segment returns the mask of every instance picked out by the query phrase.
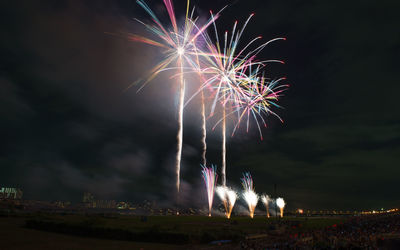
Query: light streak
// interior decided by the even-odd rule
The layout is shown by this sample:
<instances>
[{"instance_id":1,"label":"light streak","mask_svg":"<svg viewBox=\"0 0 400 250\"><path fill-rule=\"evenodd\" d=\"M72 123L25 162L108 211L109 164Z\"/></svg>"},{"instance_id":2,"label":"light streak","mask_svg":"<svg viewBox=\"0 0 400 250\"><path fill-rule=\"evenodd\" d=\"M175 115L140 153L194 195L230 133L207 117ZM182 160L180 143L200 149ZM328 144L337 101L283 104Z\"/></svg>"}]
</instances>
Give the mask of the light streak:
<instances>
[{"instance_id":1,"label":"light streak","mask_svg":"<svg viewBox=\"0 0 400 250\"><path fill-rule=\"evenodd\" d=\"M267 218L270 218L269 209L269 203L271 199L270 198L268 195L264 194L265 195L261 195L261 200L263 203L266 209L267 214Z\"/></svg>"},{"instance_id":2,"label":"light streak","mask_svg":"<svg viewBox=\"0 0 400 250\"><path fill-rule=\"evenodd\" d=\"M214 195L215 192L214 191L216 185L217 179L216 167L213 165L210 167L209 168L203 165L202 166L202 174L204 182L206 187L208 200L209 210L209 214L208 214L211 218L211 213Z\"/></svg>"}]
</instances>

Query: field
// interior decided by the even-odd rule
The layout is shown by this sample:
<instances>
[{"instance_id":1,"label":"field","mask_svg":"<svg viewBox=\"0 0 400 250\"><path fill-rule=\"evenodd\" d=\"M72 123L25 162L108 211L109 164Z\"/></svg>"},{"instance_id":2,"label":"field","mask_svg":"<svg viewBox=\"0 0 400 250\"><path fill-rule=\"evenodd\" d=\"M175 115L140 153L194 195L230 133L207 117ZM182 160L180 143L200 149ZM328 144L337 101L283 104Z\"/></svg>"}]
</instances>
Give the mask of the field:
<instances>
[{"instance_id":1,"label":"field","mask_svg":"<svg viewBox=\"0 0 400 250\"><path fill-rule=\"evenodd\" d=\"M340 223L345 218L307 218L285 217L281 219L257 216L253 219L246 217L234 217L229 220L223 217L187 216L126 216L111 214L73 215L45 214L36 214L5 216L0 217L0 249L181 249L194 248L198 249L211 248L220 241L227 240L226 245L232 247L237 246L241 240L254 237L278 237L282 234L300 232Z\"/></svg>"}]
</instances>

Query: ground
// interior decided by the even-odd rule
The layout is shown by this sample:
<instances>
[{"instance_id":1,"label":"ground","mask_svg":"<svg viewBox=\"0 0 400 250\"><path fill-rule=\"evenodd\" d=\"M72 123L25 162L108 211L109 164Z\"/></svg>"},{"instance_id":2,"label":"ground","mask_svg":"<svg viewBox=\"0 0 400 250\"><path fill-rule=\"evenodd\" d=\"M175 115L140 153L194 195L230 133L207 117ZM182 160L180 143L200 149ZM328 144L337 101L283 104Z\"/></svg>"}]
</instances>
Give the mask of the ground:
<instances>
[{"instance_id":1,"label":"ground","mask_svg":"<svg viewBox=\"0 0 400 250\"><path fill-rule=\"evenodd\" d=\"M298 218L268 219L259 215L253 219L246 217L236 217L229 220L223 217L187 216L149 216L145 217L137 216L106 215L102 214L92 215L59 215L39 213L41 214L30 214L7 216L0 217L0 249L95 249L212 249L218 246L218 243L210 244L210 242L221 240L231 240L231 243L223 243L228 249L234 249L239 246L239 241L247 237L263 237L264 233L278 235L289 226L292 231L297 229L304 230L323 227L341 222L345 218ZM170 244L171 239L176 236L179 242L175 244ZM137 234L141 240L142 234L145 242L138 242ZM133 237L135 241L129 240Z\"/></svg>"}]
</instances>

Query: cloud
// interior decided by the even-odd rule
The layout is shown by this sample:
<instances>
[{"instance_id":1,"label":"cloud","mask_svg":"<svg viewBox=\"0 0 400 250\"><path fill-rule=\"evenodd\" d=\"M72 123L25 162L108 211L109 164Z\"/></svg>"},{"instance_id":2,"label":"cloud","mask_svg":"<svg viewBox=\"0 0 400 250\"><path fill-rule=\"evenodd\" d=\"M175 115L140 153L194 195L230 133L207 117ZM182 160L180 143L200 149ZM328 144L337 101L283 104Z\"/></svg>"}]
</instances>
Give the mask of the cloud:
<instances>
[{"instance_id":1,"label":"cloud","mask_svg":"<svg viewBox=\"0 0 400 250\"><path fill-rule=\"evenodd\" d=\"M0 77L0 98L1 102L0 109L0 115L4 121L8 120L12 120L20 118L26 118L31 116L35 114L34 110L30 106L29 104L21 95L22 90L18 86L17 84L4 77Z\"/></svg>"},{"instance_id":2,"label":"cloud","mask_svg":"<svg viewBox=\"0 0 400 250\"><path fill-rule=\"evenodd\" d=\"M147 169L150 165L149 157L147 153L145 151L141 150L137 152L121 155L115 155L110 161L110 166L115 169L120 171L121 173L126 174L134 175L138 176L142 175L146 173L148 169Z\"/></svg>"}]
</instances>

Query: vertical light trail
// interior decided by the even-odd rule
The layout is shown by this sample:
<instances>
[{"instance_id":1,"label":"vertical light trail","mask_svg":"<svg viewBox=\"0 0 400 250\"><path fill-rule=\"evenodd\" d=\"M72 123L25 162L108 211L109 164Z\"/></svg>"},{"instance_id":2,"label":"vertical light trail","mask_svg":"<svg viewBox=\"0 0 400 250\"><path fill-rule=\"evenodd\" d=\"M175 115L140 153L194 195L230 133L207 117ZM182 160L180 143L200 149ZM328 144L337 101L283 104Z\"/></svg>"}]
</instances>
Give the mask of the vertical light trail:
<instances>
[{"instance_id":1,"label":"vertical light trail","mask_svg":"<svg viewBox=\"0 0 400 250\"><path fill-rule=\"evenodd\" d=\"M175 67L169 67L172 63L176 64L176 68L178 68L179 82L179 94L178 117L177 145L176 160L176 178L177 198L179 198L180 186L180 173L182 152L183 140L183 113L185 97L184 65L196 69L200 66L194 62L193 57L198 56L197 47L197 38L203 35L206 31L207 27L214 23L220 14L212 15L210 19L202 26L198 26L196 22L199 18L193 18L194 10L189 14L190 4L190 0L187 0L186 13L184 26L178 25L173 5L171 0L163 0L166 9L171 23L172 29L166 28L147 4L142 0L135 0L151 17L153 24L147 24L139 20L135 19L160 40L160 42L141 36L133 34L128 37L132 41L137 41L156 46L164 49L165 58L150 71L150 75L139 90L160 73L164 71L175 69Z\"/></svg>"},{"instance_id":2,"label":"vertical light trail","mask_svg":"<svg viewBox=\"0 0 400 250\"><path fill-rule=\"evenodd\" d=\"M222 168L221 172L222 180L222 185L225 186L226 186L226 117L225 119L226 113L225 108L223 105L222 131Z\"/></svg>"},{"instance_id":3,"label":"vertical light trail","mask_svg":"<svg viewBox=\"0 0 400 250\"><path fill-rule=\"evenodd\" d=\"M206 119L205 114L204 91L201 91L201 96L202 106L201 110L202 120L202 138L203 150L202 154L203 166L206 166L206 153L207 149L206 138L206 132L207 134L206 127Z\"/></svg>"},{"instance_id":4,"label":"vertical light trail","mask_svg":"<svg viewBox=\"0 0 400 250\"><path fill-rule=\"evenodd\" d=\"M269 205L270 197L267 195L265 194L261 196L261 199L265 206L267 214L267 218L270 218L269 209Z\"/></svg>"},{"instance_id":5,"label":"vertical light trail","mask_svg":"<svg viewBox=\"0 0 400 250\"><path fill-rule=\"evenodd\" d=\"M179 195L180 187L180 177L181 157L182 153L183 135L183 109L184 105L185 89L185 82L183 76L183 65L181 57L180 57L177 64L180 69L180 87L179 98L178 119L178 125L177 140L177 144L176 165L176 175L177 179L176 182L177 192Z\"/></svg>"}]
</instances>

